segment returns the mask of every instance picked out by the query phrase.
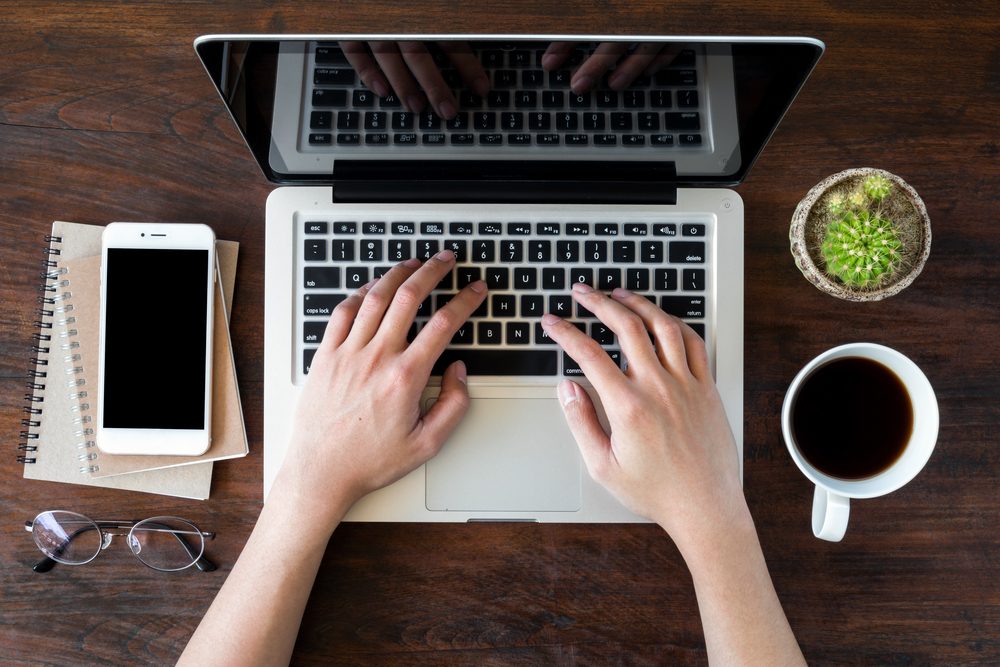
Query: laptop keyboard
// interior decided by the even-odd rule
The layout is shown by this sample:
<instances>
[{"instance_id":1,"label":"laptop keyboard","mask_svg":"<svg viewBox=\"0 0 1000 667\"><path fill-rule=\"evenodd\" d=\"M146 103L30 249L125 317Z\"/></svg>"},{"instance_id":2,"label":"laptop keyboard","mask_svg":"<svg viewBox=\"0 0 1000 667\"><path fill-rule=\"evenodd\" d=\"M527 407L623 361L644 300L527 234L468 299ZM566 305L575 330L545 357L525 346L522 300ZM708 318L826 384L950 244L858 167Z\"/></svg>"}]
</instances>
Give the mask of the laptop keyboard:
<instances>
[{"instance_id":1,"label":"laptop keyboard","mask_svg":"<svg viewBox=\"0 0 1000 667\"><path fill-rule=\"evenodd\" d=\"M644 296L667 312L686 320L704 339L711 330L709 304L711 273L709 264L714 230L711 218L702 221L656 218L594 222L560 219L501 221L496 220L417 220L332 217L297 219L296 236L298 261L296 348L302 374L306 375L333 309L351 293L398 262L415 257L424 261L443 249L452 249L458 260L455 268L422 304L407 335L411 341L432 315L466 285L482 278L490 290L483 304L457 332L431 374L439 376L451 361L463 359L471 376L580 376L583 371L543 332L539 318L548 311L565 318L598 342L623 369L626 363L613 332L573 300L569 288L577 281L607 292L620 286Z\"/></svg>"},{"instance_id":2,"label":"laptop keyboard","mask_svg":"<svg viewBox=\"0 0 1000 667\"><path fill-rule=\"evenodd\" d=\"M650 152L673 148L701 148L703 144L703 113L700 107L698 57L694 49L679 49L667 68L639 77L623 92L609 89L606 76L593 90L577 94L569 90L572 71L589 56L592 48L577 48L559 70L545 72L540 65L546 43L514 43L505 47L473 48L490 80L491 88L485 97L463 87L460 75L443 52L431 50L445 82L451 87L460 106L456 117L444 120L428 109L418 114L405 111L395 94L380 98L364 87L337 44L314 44L307 62L309 80L303 149L367 147L463 146L492 147L497 151L513 148L558 146L617 148Z\"/></svg>"}]
</instances>

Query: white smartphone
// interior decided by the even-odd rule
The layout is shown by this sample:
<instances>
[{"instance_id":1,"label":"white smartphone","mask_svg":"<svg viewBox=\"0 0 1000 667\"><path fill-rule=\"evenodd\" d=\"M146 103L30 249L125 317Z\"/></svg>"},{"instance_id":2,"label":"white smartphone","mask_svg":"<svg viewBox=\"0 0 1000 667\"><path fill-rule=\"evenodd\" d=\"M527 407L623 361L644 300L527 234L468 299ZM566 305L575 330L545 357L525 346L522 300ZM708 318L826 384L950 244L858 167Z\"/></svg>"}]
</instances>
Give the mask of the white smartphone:
<instances>
[{"instance_id":1,"label":"white smartphone","mask_svg":"<svg viewBox=\"0 0 1000 667\"><path fill-rule=\"evenodd\" d=\"M196 224L112 223L103 232L100 301L100 337L96 445L107 454L198 456L208 450L211 440L213 314L216 271L215 234L209 226Z\"/></svg>"}]
</instances>

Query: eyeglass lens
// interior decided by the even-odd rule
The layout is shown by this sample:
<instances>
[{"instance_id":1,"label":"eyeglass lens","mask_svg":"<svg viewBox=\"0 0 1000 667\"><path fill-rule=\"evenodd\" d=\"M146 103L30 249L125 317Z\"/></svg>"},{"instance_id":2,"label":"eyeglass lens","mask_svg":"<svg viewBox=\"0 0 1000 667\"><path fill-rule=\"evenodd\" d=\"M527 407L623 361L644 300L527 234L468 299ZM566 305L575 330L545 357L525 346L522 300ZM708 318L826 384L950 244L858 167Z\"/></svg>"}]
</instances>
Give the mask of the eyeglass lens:
<instances>
[{"instance_id":1,"label":"eyeglass lens","mask_svg":"<svg viewBox=\"0 0 1000 667\"><path fill-rule=\"evenodd\" d=\"M148 566L158 570L169 571L184 569L190 566L201 557L204 549L204 539L200 531L191 523L176 517L154 517L137 523L128 535L128 545L133 554Z\"/></svg>"},{"instance_id":2,"label":"eyeglass lens","mask_svg":"<svg viewBox=\"0 0 1000 667\"><path fill-rule=\"evenodd\" d=\"M38 515L33 522L32 535L37 546L45 555L60 563L78 565L87 563L94 559L102 548L103 537L99 528L91 519L76 513L65 511L48 511Z\"/></svg>"}]
</instances>

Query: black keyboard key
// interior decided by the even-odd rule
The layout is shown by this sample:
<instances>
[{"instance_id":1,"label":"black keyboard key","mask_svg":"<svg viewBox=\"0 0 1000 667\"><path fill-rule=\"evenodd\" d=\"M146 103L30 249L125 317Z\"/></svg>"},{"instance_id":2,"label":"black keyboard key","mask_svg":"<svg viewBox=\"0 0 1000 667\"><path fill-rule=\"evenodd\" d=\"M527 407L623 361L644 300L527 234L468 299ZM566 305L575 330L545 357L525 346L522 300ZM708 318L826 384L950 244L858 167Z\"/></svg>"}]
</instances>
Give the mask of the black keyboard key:
<instances>
[{"instance_id":1,"label":"black keyboard key","mask_svg":"<svg viewBox=\"0 0 1000 667\"><path fill-rule=\"evenodd\" d=\"M542 107L548 109L554 108L559 109L563 108L565 106L564 99L564 93L561 91L545 91L542 95Z\"/></svg>"},{"instance_id":2,"label":"black keyboard key","mask_svg":"<svg viewBox=\"0 0 1000 667\"><path fill-rule=\"evenodd\" d=\"M333 267L324 266L322 267L304 267L304 287L308 289L335 289L340 287L340 267Z\"/></svg>"},{"instance_id":3,"label":"black keyboard key","mask_svg":"<svg viewBox=\"0 0 1000 667\"><path fill-rule=\"evenodd\" d=\"M310 129L317 130L327 130L332 129L333 113L328 111L312 111L310 114Z\"/></svg>"},{"instance_id":4,"label":"black keyboard key","mask_svg":"<svg viewBox=\"0 0 1000 667\"><path fill-rule=\"evenodd\" d=\"M479 235L489 235L494 236L503 234L503 227L502 223L496 222L480 222L477 227Z\"/></svg>"},{"instance_id":5,"label":"black keyboard key","mask_svg":"<svg viewBox=\"0 0 1000 667\"><path fill-rule=\"evenodd\" d=\"M337 136L337 145L360 145L360 134L356 133L339 133Z\"/></svg>"},{"instance_id":6,"label":"black keyboard key","mask_svg":"<svg viewBox=\"0 0 1000 667\"><path fill-rule=\"evenodd\" d=\"M391 94L384 97L379 98L379 106L382 108L401 108L402 104L397 95Z\"/></svg>"},{"instance_id":7,"label":"black keyboard key","mask_svg":"<svg viewBox=\"0 0 1000 667\"><path fill-rule=\"evenodd\" d=\"M520 109L532 109L537 106L538 102L537 92L532 90L523 90L515 93L514 98L514 107Z\"/></svg>"},{"instance_id":8,"label":"black keyboard key","mask_svg":"<svg viewBox=\"0 0 1000 667\"><path fill-rule=\"evenodd\" d=\"M442 235L444 232L444 226L442 222L422 222L420 225L421 234L426 235Z\"/></svg>"},{"instance_id":9,"label":"black keyboard key","mask_svg":"<svg viewBox=\"0 0 1000 667\"><path fill-rule=\"evenodd\" d=\"M303 353L303 373L308 374L310 370L311 363L318 349L305 349Z\"/></svg>"},{"instance_id":10,"label":"black keyboard key","mask_svg":"<svg viewBox=\"0 0 1000 667\"><path fill-rule=\"evenodd\" d=\"M595 92L595 100L597 108L618 108L618 94L616 91L604 90Z\"/></svg>"},{"instance_id":11,"label":"black keyboard key","mask_svg":"<svg viewBox=\"0 0 1000 667\"><path fill-rule=\"evenodd\" d=\"M583 93L570 93L569 98L569 104L571 108L589 108L591 105L591 95L588 91Z\"/></svg>"},{"instance_id":12,"label":"black keyboard key","mask_svg":"<svg viewBox=\"0 0 1000 667\"><path fill-rule=\"evenodd\" d=\"M386 227L384 222L368 221L361 224L363 235L380 235L385 233Z\"/></svg>"},{"instance_id":13,"label":"black keyboard key","mask_svg":"<svg viewBox=\"0 0 1000 667\"><path fill-rule=\"evenodd\" d=\"M643 241L640 245L640 261L643 263L649 263L658 264L663 262L663 241Z\"/></svg>"},{"instance_id":14,"label":"black keyboard key","mask_svg":"<svg viewBox=\"0 0 1000 667\"><path fill-rule=\"evenodd\" d=\"M627 112L614 112L610 114L610 126L612 130L621 131L627 131L632 129L632 114Z\"/></svg>"},{"instance_id":15,"label":"black keyboard key","mask_svg":"<svg viewBox=\"0 0 1000 667\"><path fill-rule=\"evenodd\" d=\"M507 322L506 327L506 342L510 345L526 345L530 343L530 324L527 322Z\"/></svg>"},{"instance_id":16,"label":"black keyboard key","mask_svg":"<svg viewBox=\"0 0 1000 667\"><path fill-rule=\"evenodd\" d=\"M365 134L365 145L389 145L388 133Z\"/></svg>"},{"instance_id":17,"label":"black keyboard key","mask_svg":"<svg viewBox=\"0 0 1000 667\"><path fill-rule=\"evenodd\" d=\"M464 133L460 134L451 134L451 145L472 145L475 139L475 135L471 133Z\"/></svg>"},{"instance_id":18,"label":"black keyboard key","mask_svg":"<svg viewBox=\"0 0 1000 667\"><path fill-rule=\"evenodd\" d=\"M393 239L388 242L388 248L387 259L392 261L399 262L412 258L411 249L411 244L409 240L403 240Z\"/></svg>"},{"instance_id":19,"label":"black keyboard key","mask_svg":"<svg viewBox=\"0 0 1000 667\"><path fill-rule=\"evenodd\" d=\"M481 111L473 114L473 122L475 130L494 130L496 127L496 113L491 111Z\"/></svg>"},{"instance_id":20,"label":"black keyboard key","mask_svg":"<svg viewBox=\"0 0 1000 667\"><path fill-rule=\"evenodd\" d=\"M446 121L446 125L447 129L455 131L463 131L469 129L469 114L466 112L459 112L452 118Z\"/></svg>"},{"instance_id":21,"label":"black keyboard key","mask_svg":"<svg viewBox=\"0 0 1000 667\"><path fill-rule=\"evenodd\" d=\"M457 288L461 289L472 283L482 279L481 269L478 267L460 266L456 268L457 278Z\"/></svg>"},{"instance_id":22,"label":"black keyboard key","mask_svg":"<svg viewBox=\"0 0 1000 667\"><path fill-rule=\"evenodd\" d=\"M705 318L706 302L705 297L699 296L664 296L660 298L660 305L661 309L670 314L680 318Z\"/></svg>"},{"instance_id":23,"label":"black keyboard key","mask_svg":"<svg viewBox=\"0 0 1000 667\"><path fill-rule=\"evenodd\" d=\"M418 240L416 244L416 257L421 260L424 261L428 260L440 251L439 241L435 240Z\"/></svg>"},{"instance_id":24,"label":"black keyboard key","mask_svg":"<svg viewBox=\"0 0 1000 667\"><path fill-rule=\"evenodd\" d=\"M514 241L502 241L500 245L500 260L504 262L523 262L523 241L516 240Z\"/></svg>"},{"instance_id":25,"label":"black keyboard key","mask_svg":"<svg viewBox=\"0 0 1000 667\"><path fill-rule=\"evenodd\" d=\"M619 233L619 229L617 223L599 223L595 225L595 235L600 236L617 236Z\"/></svg>"},{"instance_id":26,"label":"black keyboard key","mask_svg":"<svg viewBox=\"0 0 1000 667\"><path fill-rule=\"evenodd\" d=\"M569 88L571 80L571 70L556 70L549 73L549 84L551 88Z\"/></svg>"},{"instance_id":27,"label":"black keyboard key","mask_svg":"<svg viewBox=\"0 0 1000 667\"><path fill-rule=\"evenodd\" d=\"M364 126L366 130L375 131L384 130L386 127L386 112L366 112L364 115Z\"/></svg>"},{"instance_id":28,"label":"black keyboard key","mask_svg":"<svg viewBox=\"0 0 1000 667\"><path fill-rule=\"evenodd\" d=\"M391 226L392 233L396 235L411 235L415 233L415 225L411 222L393 222Z\"/></svg>"},{"instance_id":29,"label":"black keyboard key","mask_svg":"<svg viewBox=\"0 0 1000 667\"><path fill-rule=\"evenodd\" d=\"M539 317L544 314L544 298L540 295L522 295L520 301L520 317L525 318L530 318Z\"/></svg>"},{"instance_id":30,"label":"black keyboard key","mask_svg":"<svg viewBox=\"0 0 1000 667\"><path fill-rule=\"evenodd\" d=\"M595 322L590 325L590 334L591 338L601 345L614 345L614 332L601 322Z\"/></svg>"},{"instance_id":31,"label":"black keyboard key","mask_svg":"<svg viewBox=\"0 0 1000 667\"><path fill-rule=\"evenodd\" d=\"M537 269L520 267L514 269L514 289L519 290L530 290L537 289Z\"/></svg>"},{"instance_id":32,"label":"black keyboard key","mask_svg":"<svg viewBox=\"0 0 1000 667\"><path fill-rule=\"evenodd\" d=\"M544 72L541 70L526 70L521 73L521 85L525 88L541 88L544 84Z\"/></svg>"},{"instance_id":33,"label":"black keyboard key","mask_svg":"<svg viewBox=\"0 0 1000 667\"><path fill-rule=\"evenodd\" d=\"M337 130L355 130L359 129L360 123L360 112L356 111L342 111L337 114Z\"/></svg>"},{"instance_id":34,"label":"black keyboard key","mask_svg":"<svg viewBox=\"0 0 1000 667\"><path fill-rule=\"evenodd\" d=\"M324 335L327 323L324 321L305 321L303 328L303 343L321 343Z\"/></svg>"},{"instance_id":35,"label":"black keyboard key","mask_svg":"<svg viewBox=\"0 0 1000 667\"><path fill-rule=\"evenodd\" d=\"M556 345L555 341L550 338L540 323L535 323L535 336L534 343L537 345Z\"/></svg>"},{"instance_id":36,"label":"black keyboard key","mask_svg":"<svg viewBox=\"0 0 1000 667\"><path fill-rule=\"evenodd\" d=\"M525 133L519 133L508 135L508 145L530 145L532 135Z\"/></svg>"},{"instance_id":37,"label":"black keyboard key","mask_svg":"<svg viewBox=\"0 0 1000 667\"><path fill-rule=\"evenodd\" d=\"M373 278L380 278L389 272L393 268L390 266L378 266L373 269Z\"/></svg>"},{"instance_id":38,"label":"black keyboard key","mask_svg":"<svg viewBox=\"0 0 1000 667\"><path fill-rule=\"evenodd\" d=\"M705 269L683 269L683 276L682 289L689 291L701 291L705 289Z\"/></svg>"},{"instance_id":39,"label":"black keyboard key","mask_svg":"<svg viewBox=\"0 0 1000 667\"><path fill-rule=\"evenodd\" d=\"M650 281L649 270L645 268L625 268L626 282L626 289L636 292L641 292L648 291L650 287Z\"/></svg>"},{"instance_id":40,"label":"black keyboard key","mask_svg":"<svg viewBox=\"0 0 1000 667\"><path fill-rule=\"evenodd\" d=\"M528 262L551 262L551 241L543 240L545 241L528 241Z\"/></svg>"},{"instance_id":41,"label":"black keyboard key","mask_svg":"<svg viewBox=\"0 0 1000 667\"><path fill-rule=\"evenodd\" d=\"M701 237L705 236L706 230L706 226L703 224L686 223L681 225L682 234L685 236L690 236Z\"/></svg>"},{"instance_id":42,"label":"black keyboard key","mask_svg":"<svg viewBox=\"0 0 1000 667\"><path fill-rule=\"evenodd\" d=\"M417 145L418 141L418 135L415 133L399 133L393 135L393 143L396 145Z\"/></svg>"},{"instance_id":43,"label":"black keyboard key","mask_svg":"<svg viewBox=\"0 0 1000 667\"><path fill-rule=\"evenodd\" d=\"M561 268L542 268L542 288L548 290L560 290L565 289L565 270Z\"/></svg>"},{"instance_id":44,"label":"black keyboard key","mask_svg":"<svg viewBox=\"0 0 1000 667\"><path fill-rule=\"evenodd\" d=\"M561 223L536 223L536 234L540 236L557 236L561 234Z\"/></svg>"},{"instance_id":45,"label":"black keyboard key","mask_svg":"<svg viewBox=\"0 0 1000 667\"><path fill-rule=\"evenodd\" d=\"M421 130L428 131L438 131L441 127L441 118L434 113L429 111L425 111L420 114L419 119L419 126Z\"/></svg>"},{"instance_id":46,"label":"black keyboard key","mask_svg":"<svg viewBox=\"0 0 1000 667\"><path fill-rule=\"evenodd\" d=\"M694 241L675 241L670 243L669 248L669 262L673 264L694 263L705 263L705 243Z\"/></svg>"},{"instance_id":47,"label":"black keyboard key","mask_svg":"<svg viewBox=\"0 0 1000 667\"><path fill-rule=\"evenodd\" d=\"M688 327L689 326L703 339L705 339L705 325L702 323L688 323Z\"/></svg>"},{"instance_id":48,"label":"black keyboard key","mask_svg":"<svg viewBox=\"0 0 1000 667\"><path fill-rule=\"evenodd\" d=\"M453 361L461 360L465 363L468 375L523 376L529 375L552 376L558 374L558 361L557 352L553 350L504 350L482 349L446 349L434 366L431 375L440 376Z\"/></svg>"},{"instance_id":49,"label":"black keyboard key","mask_svg":"<svg viewBox=\"0 0 1000 667\"><path fill-rule=\"evenodd\" d=\"M622 286L621 270L616 268L601 268L598 273L598 282L597 289L609 291Z\"/></svg>"},{"instance_id":50,"label":"black keyboard key","mask_svg":"<svg viewBox=\"0 0 1000 667\"><path fill-rule=\"evenodd\" d=\"M594 287L594 270L590 268L577 267L570 270L570 282L585 284Z\"/></svg>"},{"instance_id":51,"label":"black keyboard key","mask_svg":"<svg viewBox=\"0 0 1000 667\"><path fill-rule=\"evenodd\" d=\"M349 289L356 289L366 284L369 280L368 267L350 267L345 270L345 287Z\"/></svg>"},{"instance_id":52,"label":"black keyboard key","mask_svg":"<svg viewBox=\"0 0 1000 667\"><path fill-rule=\"evenodd\" d=\"M670 90L654 90L650 92L650 106L653 108L672 108L672 98Z\"/></svg>"},{"instance_id":53,"label":"black keyboard key","mask_svg":"<svg viewBox=\"0 0 1000 667\"><path fill-rule=\"evenodd\" d=\"M666 112L664 115L664 128L668 130L681 131L701 130L700 115L698 112Z\"/></svg>"},{"instance_id":54,"label":"black keyboard key","mask_svg":"<svg viewBox=\"0 0 1000 667\"><path fill-rule=\"evenodd\" d=\"M498 267L495 266L486 268L486 281L488 289L493 290L505 290L509 289L509 281L510 275L508 267Z\"/></svg>"},{"instance_id":55,"label":"black keyboard key","mask_svg":"<svg viewBox=\"0 0 1000 667\"><path fill-rule=\"evenodd\" d=\"M523 113L519 112L504 112L500 114L500 129L508 131L518 131L523 130L524 124Z\"/></svg>"},{"instance_id":56,"label":"black keyboard key","mask_svg":"<svg viewBox=\"0 0 1000 667\"><path fill-rule=\"evenodd\" d=\"M622 145L628 147L636 147L645 145L645 136L636 134L626 134L622 136Z\"/></svg>"},{"instance_id":57,"label":"black keyboard key","mask_svg":"<svg viewBox=\"0 0 1000 667\"><path fill-rule=\"evenodd\" d=\"M579 118L577 113L573 112L562 112L556 114L556 125L558 130L563 131L576 131L579 126Z\"/></svg>"},{"instance_id":58,"label":"black keyboard key","mask_svg":"<svg viewBox=\"0 0 1000 667\"><path fill-rule=\"evenodd\" d=\"M540 146L556 146L560 144L560 135L549 133L547 134L540 134L536 135L536 144Z\"/></svg>"},{"instance_id":59,"label":"black keyboard key","mask_svg":"<svg viewBox=\"0 0 1000 667\"><path fill-rule=\"evenodd\" d=\"M594 145L601 146L617 146L617 135L609 134L599 134L594 136Z\"/></svg>"},{"instance_id":60,"label":"black keyboard key","mask_svg":"<svg viewBox=\"0 0 1000 667\"><path fill-rule=\"evenodd\" d=\"M371 90L361 89L363 90L354 90L352 97L352 105L356 108L373 108L377 97Z\"/></svg>"},{"instance_id":61,"label":"black keyboard key","mask_svg":"<svg viewBox=\"0 0 1000 667\"><path fill-rule=\"evenodd\" d=\"M565 145L572 145L577 146L584 145L588 145L589 141L589 137L584 134L569 134L565 135Z\"/></svg>"},{"instance_id":62,"label":"black keyboard key","mask_svg":"<svg viewBox=\"0 0 1000 667\"><path fill-rule=\"evenodd\" d=\"M677 276L677 270L673 268L662 268L658 269L654 269L655 291L675 291L678 289Z\"/></svg>"},{"instance_id":63,"label":"black keyboard key","mask_svg":"<svg viewBox=\"0 0 1000 667\"><path fill-rule=\"evenodd\" d=\"M563 318L567 318L571 316L572 302L573 304L572 297L568 295L554 295L549 297L549 312Z\"/></svg>"},{"instance_id":64,"label":"black keyboard key","mask_svg":"<svg viewBox=\"0 0 1000 667\"><path fill-rule=\"evenodd\" d=\"M531 223L525 222L509 222L506 226L506 231L508 235L531 235Z\"/></svg>"},{"instance_id":65,"label":"black keyboard key","mask_svg":"<svg viewBox=\"0 0 1000 667\"><path fill-rule=\"evenodd\" d=\"M646 132L658 131L660 127L659 118L657 113L640 112L637 116L637 128Z\"/></svg>"},{"instance_id":66,"label":"black keyboard key","mask_svg":"<svg viewBox=\"0 0 1000 667\"><path fill-rule=\"evenodd\" d=\"M327 245L325 240L315 239L309 239L305 241L304 248L304 257L305 261L325 261Z\"/></svg>"},{"instance_id":67,"label":"black keyboard key","mask_svg":"<svg viewBox=\"0 0 1000 667\"><path fill-rule=\"evenodd\" d=\"M672 223L657 223L653 225L653 236L668 236L672 237L677 235L677 226Z\"/></svg>"},{"instance_id":68,"label":"black keyboard key","mask_svg":"<svg viewBox=\"0 0 1000 667\"><path fill-rule=\"evenodd\" d=\"M342 107L347 105L347 90L314 89L312 93L312 103L314 107L322 108L337 107Z\"/></svg>"},{"instance_id":69,"label":"black keyboard key","mask_svg":"<svg viewBox=\"0 0 1000 667\"><path fill-rule=\"evenodd\" d=\"M665 147L674 146L674 139L673 135L667 134L655 134L650 136L650 143L652 146Z\"/></svg>"},{"instance_id":70,"label":"black keyboard key","mask_svg":"<svg viewBox=\"0 0 1000 667\"><path fill-rule=\"evenodd\" d=\"M643 90L635 89L624 90L622 95L623 105L626 108L641 108L645 107L645 94Z\"/></svg>"},{"instance_id":71,"label":"black keyboard key","mask_svg":"<svg viewBox=\"0 0 1000 667\"><path fill-rule=\"evenodd\" d=\"M606 124L605 114L602 112L588 112L583 115L584 129L588 131L601 131L605 130Z\"/></svg>"},{"instance_id":72,"label":"black keyboard key","mask_svg":"<svg viewBox=\"0 0 1000 667\"><path fill-rule=\"evenodd\" d=\"M528 114L528 122L530 130L543 131L551 129L551 114L547 112L535 112Z\"/></svg>"},{"instance_id":73,"label":"black keyboard key","mask_svg":"<svg viewBox=\"0 0 1000 667\"><path fill-rule=\"evenodd\" d=\"M306 222L304 229L305 234L324 234L328 233L328 223L324 221L318 221L314 222Z\"/></svg>"},{"instance_id":74,"label":"black keyboard key","mask_svg":"<svg viewBox=\"0 0 1000 667\"><path fill-rule=\"evenodd\" d=\"M491 240L474 240L472 244L472 259L476 262L495 262L495 241Z\"/></svg>"},{"instance_id":75,"label":"black keyboard key","mask_svg":"<svg viewBox=\"0 0 1000 667\"><path fill-rule=\"evenodd\" d=\"M306 294L303 298L303 312L306 317L322 317L326 318L332 315L333 309L342 301L346 298L346 295L340 294Z\"/></svg>"},{"instance_id":76,"label":"black keyboard key","mask_svg":"<svg viewBox=\"0 0 1000 667\"><path fill-rule=\"evenodd\" d=\"M315 56L315 61L317 64L332 65L346 65L349 63L343 53L338 47L334 46L320 45L316 47Z\"/></svg>"},{"instance_id":77,"label":"black keyboard key","mask_svg":"<svg viewBox=\"0 0 1000 667\"><path fill-rule=\"evenodd\" d=\"M614 241L612 244L612 258L615 263L635 263L635 244L631 241Z\"/></svg>"},{"instance_id":78,"label":"black keyboard key","mask_svg":"<svg viewBox=\"0 0 1000 667\"><path fill-rule=\"evenodd\" d=\"M644 223L626 223L624 226L623 232L625 236L648 236L648 225Z\"/></svg>"},{"instance_id":79,"label":"black keyboard key","mask_svg":"<svg viewBox=\"0 0 1000 667\"><path fill-rule=\"evenodd\" d=\"M556 261L561 262L579 262L579 242L575 241L556 241Z\"/></svg>"},{"instance_id":80,"label":"black keyboard key","mask_svg":"<svg viewBox=\"0 0 1000 667\"><path fill-rule=\"evenodd\" d=\"M479 321L477 327L478 344L483 345L498 345L502 343L502 324L499 322L493 322Z\"/></svg>"},{"instance_id":81,"label":"black keyboard key","mask_svg":"<svg viewBox=\"0 0 1000 667\"><path fill-rule=\"evenodd\" d=\"M467 256L468 242L464 240L448 239L444 244L444 249L450 249L455 255L457 262L464 262Z\"/></svg>"},{"instance_id":82,"label":"black keyboard key","mask_svg":"<svg viewBox=\"0 0 1000 667\"><path fill-rule=\"evenodd\" d=\"M491 90L487 96L487 104L489 108L498 109L507 109L510 105L510 91L506 90Z\"/></svg>"},{"instance_id":83,"label":"black keyboard key","mask_svg":"<svg viewBox=\"0 0 1000 667\"><path fill-rule=\"evenodd\" d=\"M504 135L497 133L479 134L479 144L486 146L499 146L504 144Z\"/></svg>"},{"instance_id":84,"label":"black keyboard key","mask_svg":"<svg viewBox=\"0 0 1000 667\"><path fill-rule=\"evenodd\" d=\"M494 70L493 80L495 88L511 88L517 85L517 72L513 70L504 69Z\"/></svg>"},{"instance_id":85,"label":"black keyboard key","mask_svg":"<svg viewBox=\"0 0 1000 667\"><path fill-rule=\"evenodd\" d=\"M702 142L702 138L700 134L679 134L679 141L680 145L685 146L700 146Z\"/></svg>"},{"instance_id":86,"label":"black keyboard key","mask_svg":"<svg viewBox=\"0 0 1000 667\"><path fill-rule=\"evenodd\" d=\"M449 234L454 235L473 235L473 224L470 222L451 222L448 227Z\"/></svg>"},{"instance_id":87,"label":"black keyboard key","mask_svg":"<svg viewBox=\"0 0 1000 667\"><path fill-rule=\"evenodd\" d=\"M474 325L470 322L465 322L456 332L453 336L451 342L452 344L457 345L473 344L474 340Z\"/></svg>"},{"instance_id":88,"label":"black keyboard key","mask_svg":"<svg viewBox=\"0 0 1000 667\"><path fill-rule=\"evenodd\" d=\"M472 91L462 90L459 96L459 107L465 109L477 109L482 107L483 102L483 98Z\"/></svg>"},{"instance_id":89,"label":"black keyboard key","mask_svg":"<svg viewBox=\"0 0 1000 667\"><path fill-rule=\"evenodd\" d=\"M698 106L698 94L697 90L679 90L677 93L677 106L683 108L693 108Z\"/></svg>"},{"instance_id":90,"label":"black keyboard key","mask_svg":"<svg viewBox=\"0 0 1000 667\"><path fill-rule=\"evenodd\" d=\"M603 241L586 241L584 245L584 261L590 263L598 263L607 261L607 242Z\"/></svg>"},{"instance_id":91,"label":"black keyboard key","mask_svg":"<svg viewBox=\"0 0 1000 667\"><path fill-rule=\"evenodd\" d=\"M414 126L415 114L411 112L394 112L392 115L392 129L396 131L401 131L412 130Z\"/></svg>"},{"instance_id":92,"label":"black keyboard key","mask_svg":"<svg viewBox=\"0 0 1000 667\"><path fill-rule=\"evenodd\" d=\"M492 316L495 318L510 318L516 316L516 297L511 294L494 294L491 299L492 305ZM499 289L506 289L505 286Z\"/></svg>"},{"instance_id":93,"label":"black keyboard key","mask_svg":"<svg viewBox=\"0 0 1000 667\"><path fill-rule=\"evenodd\" d=\"M314 69L314 75L313 79L314 85L320 85L324 86L331 85L346 85L350 86L355 84L355 71L348 66L347 68L318 68Z\"/></svg>"}]
</instances>

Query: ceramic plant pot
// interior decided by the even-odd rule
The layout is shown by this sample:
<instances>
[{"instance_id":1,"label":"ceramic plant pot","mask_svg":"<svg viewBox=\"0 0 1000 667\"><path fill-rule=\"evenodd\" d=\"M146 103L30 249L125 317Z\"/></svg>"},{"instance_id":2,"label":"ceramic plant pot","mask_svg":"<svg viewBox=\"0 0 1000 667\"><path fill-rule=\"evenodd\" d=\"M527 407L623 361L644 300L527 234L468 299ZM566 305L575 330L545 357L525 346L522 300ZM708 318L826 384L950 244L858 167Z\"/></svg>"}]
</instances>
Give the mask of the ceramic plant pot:
<instances>
[{"instance_id":1,"label":"ceramic plant pot","mask_svg":"<svg viewBox=\"0 0 1000 667\"><path fill-rule=\"evenodd\" d=\"M806 279L822 291L835 297L851 301L877 301L899 293L919 275L930 253L931 231L930 222L925 205L915 190L899 177L889 172L873 168L857 168L843 171L826 178L811 189L798 205L792 218L789 234L792 254L796 264ZM830 271L822 249L824 237L832 219L827 203L834 197L843 197L858 190L866 179L873 175L883 176L894 186L884 201L885 214L894 222L900 242L898 262L893 270L864 286L847 284Z\"/></svg>"}]
</instances>

